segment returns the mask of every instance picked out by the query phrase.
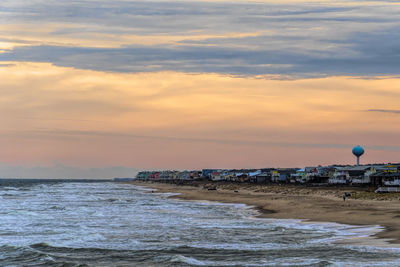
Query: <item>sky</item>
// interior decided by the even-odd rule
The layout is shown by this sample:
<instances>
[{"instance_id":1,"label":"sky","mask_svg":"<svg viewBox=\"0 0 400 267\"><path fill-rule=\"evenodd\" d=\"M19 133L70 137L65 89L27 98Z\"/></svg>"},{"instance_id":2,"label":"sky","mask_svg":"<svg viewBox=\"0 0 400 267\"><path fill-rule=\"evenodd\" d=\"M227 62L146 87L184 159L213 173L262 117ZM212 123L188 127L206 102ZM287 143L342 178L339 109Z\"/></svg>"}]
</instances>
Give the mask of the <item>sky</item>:
<instances>
[{"instance_id":1,"label":"sky","mask_svg":"<svg viewBox=\"0 0 400 267\"><path fill-rule=\"evenodd\" d=\"M265 0L253 1L231 0L158 0L154 1L118 0L1 0L0 9L0 177L53 178L93 178L132 177L140 170L173 169L292 167L356 163L350 148L362 144L366 152L360 163L400 162L400 30L400 5L399 1Z\"/></svg>"}]
</instances>

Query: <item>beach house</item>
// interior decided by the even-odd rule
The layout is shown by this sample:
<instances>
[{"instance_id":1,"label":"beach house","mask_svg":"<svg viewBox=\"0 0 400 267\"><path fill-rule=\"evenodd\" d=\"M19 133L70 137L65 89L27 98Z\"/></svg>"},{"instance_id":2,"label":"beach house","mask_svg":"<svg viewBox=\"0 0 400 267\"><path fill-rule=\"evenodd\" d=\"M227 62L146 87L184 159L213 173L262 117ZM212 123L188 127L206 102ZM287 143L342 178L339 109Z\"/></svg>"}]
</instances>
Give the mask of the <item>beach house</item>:
<instances>
[{"instance_id":1,"label":"beach house","mask_svg":"<svg viewBox=\"0 0 400 267\"><path fill-rule=\"evenodd\" d=\"M236 181L240 182L244 182L248 181L248 174L244 172L237 172L236 174L235 172L236 180Z\"/></svg>"},{"instance_id":2,"label":"beach house","mask_svg":"<svg viewBox=\"0 0 400 267\"><path fill-rule=\"evenodd\" d=\"M211 179L211 175L213 172L217 172L219 170L215 169L203 169L201 173L201 174L203 177Z\"/></svg>"},{"instance_id":3,"label":"beach house","mask_svg":"<svg viewBox=\"0 0 400 267\"><path fill-rule=\"evenodd\" d=\"M219 171L213 171L210 175L211 180L214 181L220 181L224 180L223 175L223 174L222 170L217 170Z\"/></svg>"},{"instance_id":4,"label":"beach house","mask_svg":"<svg viewBox=\"0 0 400 267\"><path fill-rule=\"evenodd\" d=\"M400 186L400 164L389 164L384 166L380 166L376 168L376 172L370 175L371 185L378 186Z\"/></svg>"},{"instance_id":5,"label":"beach house","mask_svg":"<svg viewBox=\"0 0 400 267\"><path fill-rule=\"evenodd\" d=\"M375 167L371 165L372 166L357 166L349 167L348 170L347 170L351 179L351 184L354 185L367 185L371 184L371 180L370 178L372 174L376 173L376 169Z\"/></svg>"},{"instance_id":6,"label":"beach house","mask_svg":"<svg viewBox=\"0 0 400 267\"><path fill-rule=\"evenodd\" d=\"M257 171L252 171L248 173L249 181L252 182L257 182L257 178L259 174L260 175L262 173L261 170L255 170Z\"/></svg>"},{"instance_id":7,"label":"beach house","mask_svg":"<svg viewBox=\"0 0 400 267\"><path fill-rule=\"evenodd\" d=\"M290 177L296 173L298 169L296 168L280 168L272 171L272 179L274 182L281 183L289 183L290 181Z\"/></svg>"},{"instance_id":8,"label":"beach house","mask_svg":"<svg viewBox=\"0 0 400 267\"><path fill-rule=\"evenodd\" d=\"M328 183L332 185L336 185L340 184L342 185L349 184L351 181L350 176L348 172L347 167L337 167L334 172L333 176L328 179Z\"/></svg>"},{"instance_id":9,"label":"beach house","mask_svg":"<svg viewBox=\"0 0 400 267\"><path fill-rule=\"evenodd\" d=\"M301 168L296 171L296 173L291 174L290 178L289 179L290 183L299 183L303 184L307 182L306 169L307 168Z\"/></svg>"}]
</instances>

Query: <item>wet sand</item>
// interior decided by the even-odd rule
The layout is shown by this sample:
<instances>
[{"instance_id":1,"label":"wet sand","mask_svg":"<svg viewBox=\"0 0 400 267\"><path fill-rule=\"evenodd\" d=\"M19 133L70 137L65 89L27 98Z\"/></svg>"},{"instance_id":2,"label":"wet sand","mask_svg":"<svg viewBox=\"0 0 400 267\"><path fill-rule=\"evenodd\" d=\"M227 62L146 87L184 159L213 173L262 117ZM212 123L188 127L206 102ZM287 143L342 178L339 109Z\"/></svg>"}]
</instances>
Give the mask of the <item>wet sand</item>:
<instances>
[{"instance_id":1,"label":"wet sand","mask_svg":"<svg viewBox=\"0 0 400 267\"><path fill-rule=\"evenodd\" d=\"M380 225L385 229L377 233L365 242L375 245L381 245L387 242L399 248L400 240L400 195L380 196L373 193L366 194L364 189L332 187L322 188L318 187L314 188L299 186L286 185L282 186L272 185L194 182L183 185L166 183L134 181L133 184L153 188L161 192L175 192L180 194L172 197L188 200L204 200L228 203L242 203L256 207L260 212L260 217L283 219L299 219L318 222L332 222L355 225ZM344 192L350 192L353 196L343 201L342 196ZM214 186L217 190L207 190ZM381 198L381 200L367 198Z\"/></svg>"}]
</instances>

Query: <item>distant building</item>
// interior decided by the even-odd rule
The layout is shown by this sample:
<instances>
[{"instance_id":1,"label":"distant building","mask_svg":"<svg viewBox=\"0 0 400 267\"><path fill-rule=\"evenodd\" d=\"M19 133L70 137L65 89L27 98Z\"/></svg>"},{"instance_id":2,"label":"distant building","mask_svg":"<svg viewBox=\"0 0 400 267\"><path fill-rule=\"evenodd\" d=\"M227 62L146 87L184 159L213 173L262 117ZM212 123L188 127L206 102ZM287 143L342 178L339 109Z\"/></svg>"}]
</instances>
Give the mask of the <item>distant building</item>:
<instances>
[{"instance_id":1,"label":"distant building","mask_svg":"<svg viewBox=\"0 0 400 267\"><path fill-rule=\"evenodd\" d=\"M204 177L211 178L211 173L218 171L217 169L203 169L202 172L202 176Z\"/></svg>"}]
</instances>

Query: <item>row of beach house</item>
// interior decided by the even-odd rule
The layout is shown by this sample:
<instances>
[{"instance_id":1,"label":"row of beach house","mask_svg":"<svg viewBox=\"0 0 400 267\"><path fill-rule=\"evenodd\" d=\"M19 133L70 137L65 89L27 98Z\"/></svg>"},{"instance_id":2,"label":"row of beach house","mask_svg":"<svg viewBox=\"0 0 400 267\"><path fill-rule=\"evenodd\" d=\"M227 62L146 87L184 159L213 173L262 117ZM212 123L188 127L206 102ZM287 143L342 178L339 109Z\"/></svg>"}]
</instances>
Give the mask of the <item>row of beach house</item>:
<instances>
[{"instance_id":1,"label":"row of beach house","mask_svg":"<svg viewBox=\"0 0 400 267\"><path fill-rule=\"evenodd\" d=\"M295 168L272 168L231 170L223 169L206 169L195 171L174 171L170 170L162 171L142 171L137 174L136 179L148 181L190 180L196 180L205 179L213 181L245 182L262 183L281 183L304 184L350 185L383 186L396 186L400 187L400 164L376 164L372 165L350 166L326 166Z\"/></svg>"}]
</instances>

